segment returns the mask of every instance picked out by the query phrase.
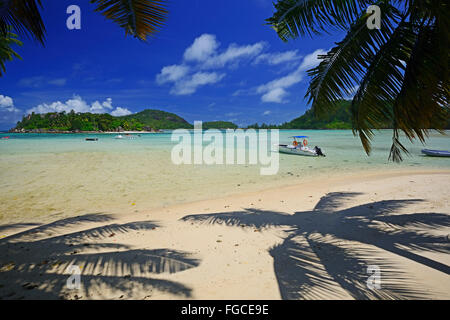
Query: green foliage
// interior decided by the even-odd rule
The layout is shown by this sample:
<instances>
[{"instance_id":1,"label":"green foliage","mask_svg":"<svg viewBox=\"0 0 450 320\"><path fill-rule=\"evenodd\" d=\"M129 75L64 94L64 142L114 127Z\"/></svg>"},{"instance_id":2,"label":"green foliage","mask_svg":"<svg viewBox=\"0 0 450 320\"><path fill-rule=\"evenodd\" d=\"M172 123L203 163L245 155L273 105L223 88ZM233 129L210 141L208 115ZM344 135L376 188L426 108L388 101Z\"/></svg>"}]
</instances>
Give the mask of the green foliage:
<instances>
[{"instance_id":1,"label":"green foliage","mask_svg":"<svg viewBox=\"0 0 450 320\"><path fill-rule=\"evenodd\" d=\"M154 129L172 129L185 128L189 129L194 127L184 119L175 114L159 110L147 109L140 112L130 115L118 117L118 119L124 120L128 121L130 125L135 126L148 127Z\"/></svg>"},{"instance_id":2,"label":"green foliage","mask_svg":"<svg viewBox=\"0 0 450 320\"><path fill-rule=\"evenodd\" d=\"M285 129L352 129L351 118L351 101L345 100L341 100L336 108L321 116L322 117L317 117L312 109L307 110L305 114L291 121L280 126L280 128Z\"/></svg>"},{"instance_id":3,"label":"green foliage","mask_svg":"<svg viewBox=\"0 0 450 320\"><path fill-rule=\"evenodd\" d=\"M209 122L203 122L202 127L204 130L211 129L237 129L238 127L237 125L231 122L223 121L213 121Z\"/></svg>"},{"instance_id":4,"label":"green foliage","mask_svg":"<svg viewBox=\"0 0 450 320\"><path fill-rule=\"evenodd\" d=\"M278 126L277 125L263 124L261 125L255 124L248 126L248 128L263 129L272 129L276 128L281 129L352 129L351 116L351 101L347 100L341 100L337 105L337 107L326 114L321 116L320 118L315 115L313 110L309 109L301 116L283 124Z\"/></svg>"},{"instance_id":5,"label":"green foliage","mask_svg":"<svg viewBox=\"0 0 450 320\"><path fill-rule=\"evenodd\" d=\"M12 48L13 45L17 45L21 46L22 42L16 39L17 37L16 35L10 32L7 32L4 36L0 34L0 76L1 76L5 73L6 69L5 62L13 60L14 58L18 58L21 59L21 58L18 53L15 52Z\"/></svg>"},{"instance_id":6,"label":"green foliage","mask_svg":"<svg viewBox=\"0 0 450 320\"><path fill-rule=\"evenodd\" d=\"M57 113L37 114L33 113L24 117L17 124L15 129L19 129L31 130L36 129L62 131L115 131L120 128L126 131L136 131L162 129L191 128L193 127L182 118L174 114L156 110L145 110L141 112L127 116L115 117L109 114L76 113L73 110L68 113L63 112Z\"/></svg>"}]
</instances>

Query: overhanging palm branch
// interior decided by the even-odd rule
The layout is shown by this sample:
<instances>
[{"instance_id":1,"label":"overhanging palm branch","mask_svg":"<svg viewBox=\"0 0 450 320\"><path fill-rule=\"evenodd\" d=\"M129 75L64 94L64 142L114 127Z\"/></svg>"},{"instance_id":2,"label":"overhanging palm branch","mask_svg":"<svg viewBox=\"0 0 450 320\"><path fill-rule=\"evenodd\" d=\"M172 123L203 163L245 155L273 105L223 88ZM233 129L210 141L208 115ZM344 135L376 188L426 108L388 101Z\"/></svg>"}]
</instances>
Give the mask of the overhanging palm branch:
<instances>
[{"instance_id":1,"label":"overhanging palm branch","mask_svg":"<svg viewBox=\"0 0 450 320\"><path fill-rule=\"evenodd\" d=\"M27 36L32 38L43 44L44 43L45 27L38 8L42 8L41 0L0 0L0 37L5 36L11 27L20 37Z\"/></svg>"},{"instance_id":2,"label":"overhanging palm branch","mask_svg":"<svg viewBox=\"0 0 450 320\"><path fill-rule=\"evenodd\" d=\"M16 35L10 32L9 32L4 36L0 36L0 76L2 76L5 72L6 71L5 62L13 60L13 58L17 58L21 59L20 55L12 49L12 45L17 45L21 46L22 42L17 39L16 40Z\"/></svg>"},{"instance_id":3,"label":"overhanging palm branch","mask_svg":"<svg viewBox=\"0 0 450 320\"><path fill-rule=\"evenodd\" d=\"M91 0L91 2L97 5L96 11L100 12L108 19L112 20L125 30L126 34L130 34L142 40L146 40L146 36L155 34L162 25L168 12L165 8L166 0Z\"/></svg>"},{"instance_id":4,"label":"overhanging palm branch","mask_svg":"<svg viewBox=\"0 0 450 320\"><path fill-rule=\"evenodd\" d=\"M125 30L126 34L130 34L142 40L146 40L147 36L155 34L162 25L168 13L165 8L167 0L90 0L97 7L94 9L116 23ZM0 37L5 37L9 31L10 25L19 36L30 36L43 44L46 30L39 11L42 6L41 0L0 0Z\"/></svg>"},{"instance_id":5,"label":"overhanging palm branch","mask_svg":"<svg viewBox=\"0 0 450 320\"><path fill-rule=\"evenodd\" d=\"M417 138L423 143L430 129L443 129L449 113L449 83L448 74L449 54L448 50L449 36L449 6L445 1L433 0L420 0L398 1L381 0L376 2L348 0L335 1L279 0L275 7L277 11L267 21L275 29L282 40L310 34L326 32L335 28L348 29L345 38L321 58L321 64L308 71L312 79L306 95L316 115L320 116L336 106L338 101L351 95L354 88L359 87L352 103L353 133L359 135L365 150L369 155L371 149L370 142L373 136L372 130L388 126L393 128L393 140L390 156L394 161L402 161L401 153L407 151L398 138L400 130L411 140ZM379 5L381 12L381 29L370 29L365 25L370 15L365 12L369 4Z\"/></svg>"}]
</instances>

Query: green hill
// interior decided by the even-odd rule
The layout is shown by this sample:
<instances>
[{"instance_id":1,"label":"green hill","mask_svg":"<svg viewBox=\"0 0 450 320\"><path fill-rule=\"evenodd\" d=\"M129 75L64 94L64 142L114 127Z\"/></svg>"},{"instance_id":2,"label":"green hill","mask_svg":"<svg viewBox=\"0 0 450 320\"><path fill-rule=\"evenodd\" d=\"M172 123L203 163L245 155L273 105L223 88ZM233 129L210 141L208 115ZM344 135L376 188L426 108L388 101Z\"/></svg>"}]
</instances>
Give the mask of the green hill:
<instances>
[{"instance_id":1,"label":"green hill","mask_svg":"<svg viewBox=\"0 0 450 320\"><path fill-rule=\"evenodd\" d=\"M143 126L149 127L153 129L165 129L190 128L194 127L186 121L186 120L175 114L159 110L150 109L146 109L142 111L134 114L118 117L118 119L129 121L137 121L143 124Z\"/></svg>"},{"instance_id":2,"label":"green hill","mask_svg":"<svg viewBox=\"0 0 450 320\"><path fill-rule=\"evenodd\" d=\"M238 127L237 125L231 122L223 121L213 121L209 122L203 122L202 127L204 130L211 129L237 129Z\"/></svg>"},{"instance_id":3,"label":"green hill","mask_svg":"<svg viewBox=\"0 0 450 320\"><path fill-rule=\"evenodd\" d=\"M351 101L343 100L336 109L328 113L327 115L320 119L314 116L313 111L310 109L306 111L303 115L295 119L280 126L280 129L352 129L351 120Z\"/></svg>"},{"instance_id":4,"label":"green hill","mask_svg":"<svg viewBox=\"0 0 450 320\"><path fill-rule=\"evenodd\" d=\"M11 131L16 132L67 132L90 131L135 131L184 128L190 128L194 127L182 118L172 113L156 110L147 109L138 113L125 116L115 117L109 114L77 113L73 111L69 112L39 114L33 113L23 117Z\"/></svg>"}]
</instances>

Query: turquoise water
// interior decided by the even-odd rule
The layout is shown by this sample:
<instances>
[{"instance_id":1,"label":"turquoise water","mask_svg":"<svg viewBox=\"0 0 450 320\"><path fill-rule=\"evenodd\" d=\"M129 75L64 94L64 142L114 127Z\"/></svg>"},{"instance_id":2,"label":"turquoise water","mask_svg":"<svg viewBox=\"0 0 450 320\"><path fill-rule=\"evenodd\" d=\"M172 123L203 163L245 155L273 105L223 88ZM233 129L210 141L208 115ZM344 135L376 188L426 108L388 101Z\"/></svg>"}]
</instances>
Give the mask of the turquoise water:
<instances>
[{"instance_id":1,"label":"turquoise water","mask_svg":"<svg viewBox=\"0 0 450 320\"><path fill-rule=\"evenodd\" d=\"M280 143L289 143L292 135L309 135L309 146L320 146L326 157L318 158L279 154L279 169L276 175L261 176L260 172L261 164L225 165L199 165L187 164L175 165L171 160L171 150L177 143L171 141L171 133L148 134L134 135L134 139L113 139L117 134L0 134L1 138L9 135L10 139L0 139L0 201L0 221L28 219L51 215L70 215L97 212L129 212L203 199L214 198L246 191L254 191L271 187L305 182L312 178L323 178L344 174L355 174L359 172L407 170L450 170L450 158L438 158L423 156L420 152L422 148L450 150L450 135L431 134L425 145L418 142L412 144L403 138L410 153L401 164L389 162L388 157L391 144L391 130L377 131L373 144L373 151L370 157L365 154L359 140L348 130L282 130L280 134ZM98 137L98 141L85 141L85 137Z\"/></svg>"},{"instance_id":2,"label":"turquoise water","mask_svg":"<svg viewBox=\"0 0 450 320\"><path fill-rule=\"evenodd\" d=\"M345 167L353 165L357 166L365 164L380 165L414 166L431 167L450 167L450 160L443 158L432 158L421 155L421 149L426 148L433 149L450 150L450 134L448 130L446 135L432 133L424 145L419 142L411 143L406 139L401 139L410 152L410 156L405 155L403 163L397 165L387 161L391 144L391 131L383 130L376 133L372 146L372 154L368 157L363 150L358 137L354 137L351 130L280 130L280 143L288 143L292 141L289 137L295 135L308 135L309 147L319 146L328 157L320 160L322 166ZM32 134L0 133L0 138L10 136L8 140L0 139L0 156L9 155L40 154L57 154L73 152L101 152L114 153L138 153L168 151L178 142L171 142L171 131L166 133L133 135L133 139L115 139L116 134ZM298 163L299 159L286 155L280 155L283 163L288 164L292 162ZM96 142L85 141L85 138L94 138L99 138ZM309 158L302 158L301 161L307 161Z\"/></svg>"}]
</instances>

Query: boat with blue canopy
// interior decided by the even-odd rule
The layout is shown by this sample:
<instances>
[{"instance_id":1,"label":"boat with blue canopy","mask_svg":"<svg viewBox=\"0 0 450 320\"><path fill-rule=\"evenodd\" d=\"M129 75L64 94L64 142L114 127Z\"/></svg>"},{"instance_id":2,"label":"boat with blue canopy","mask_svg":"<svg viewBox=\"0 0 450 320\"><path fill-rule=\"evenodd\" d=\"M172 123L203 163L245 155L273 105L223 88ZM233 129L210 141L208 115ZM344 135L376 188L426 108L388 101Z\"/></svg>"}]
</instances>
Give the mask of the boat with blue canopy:
<instances>
[{"instance_id":1,"label":"boat with blue canopy","mask_svg":"<svg viewBox=\"0 0 450 320\"><path fill-rule=\"evenodd\" d=\"M278 151L281 153L292 154L296 155L311 156L317 157L318 156L326 156L322 152L320 148L316 146L312 149L308 147L308 136L298 135L300 136L294 136L288 137L293 139L292 143L288 145L289 144L278 144ZM301 141L297 141L297 139L302 139Z\"/></svg>"}]
</instances>

